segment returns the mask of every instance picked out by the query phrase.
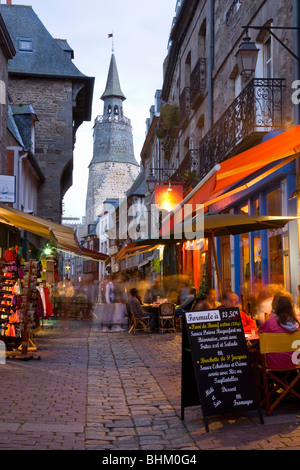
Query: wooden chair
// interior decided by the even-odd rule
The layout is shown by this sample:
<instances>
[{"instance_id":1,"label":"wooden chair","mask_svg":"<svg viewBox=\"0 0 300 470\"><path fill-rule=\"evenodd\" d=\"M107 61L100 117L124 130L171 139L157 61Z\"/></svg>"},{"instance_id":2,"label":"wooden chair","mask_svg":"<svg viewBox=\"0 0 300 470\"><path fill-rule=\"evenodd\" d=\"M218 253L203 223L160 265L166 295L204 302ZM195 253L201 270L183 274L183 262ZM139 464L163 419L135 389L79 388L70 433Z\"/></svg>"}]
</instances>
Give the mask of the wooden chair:
<instances>
[{"instance_id":1,"label":"wooden chair","mask_svg":"<svg viewBox=\"0 0 300 470\"><path fill-rule=\"evenodd\" d=\"M132 311L129 304L126 304L128 317L128 323L129 333L136 333L136 331L141 331L150 332L150 317L148 317L140 318L135 316Z\"/></svg>"},{"instance_id":2,"label":"wooden chair","mask_svg":"<svg viewBox=\"0 0 300 470\"><path fill-rule=\"evenodd\" d=\"M182 316L175 316L175 327L177 332L180 331L178 332L182 331Z\"/></svg>"},{"instance_id":3,"label":"wooden chair","mask_svg":"<svg viewBox=\"0 0 300 470\"><path fill-rule=\"evenodd\" d=\"M300 345L300 332L296 332L291 334L287 333L262 333L259 335L260 359L259 363L255 366L261 371L262 385L257 379L258 390L260 398L260 406L266 406L267 414L270 417L272 412L283 399L289 394L291 394L300 400L300 393L294 390L295 385L300 381L300 363L297 368L273 370L267 367L267 362L266 354L271 353L296 352ZM264 390L264 397L262 400L260 388ZM275 399L271 404L271 399L275 395ZM300 360L300 353L298 356L298 360ZM293 374L296 375L293 379Z\"/></svg>"},{"instance_id":4,"label":"wooden chair","mask_svg":"<svg viewBox=\"0 0 300 470\"><path fill-rule=\"evenodd\" d=\"M176 333L176 326L175 309L175 305L172 303L168 302L166 303L162 303L159 308L159 329L163 334L165 329L169 331L169 330L173 330L174 333ZM167 329L166 327L167 324Z\"/></svg>"}]
</instances>

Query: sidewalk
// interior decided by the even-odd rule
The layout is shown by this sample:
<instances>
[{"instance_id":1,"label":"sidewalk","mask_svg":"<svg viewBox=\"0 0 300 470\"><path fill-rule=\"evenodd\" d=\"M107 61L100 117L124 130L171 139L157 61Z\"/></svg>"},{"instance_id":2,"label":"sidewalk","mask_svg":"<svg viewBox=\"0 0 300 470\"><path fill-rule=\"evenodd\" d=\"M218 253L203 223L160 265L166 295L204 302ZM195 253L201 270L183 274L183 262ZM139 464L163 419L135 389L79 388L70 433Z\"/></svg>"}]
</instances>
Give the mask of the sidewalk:
<instances>
[{"instance_id":1,"label":"sidewalk","mask_svg":"<svg viewBox=\"0 0 300 470\"><path fill-rule=\"evenodd\" d=\"M185 423L180 421L180 404L181 338L180 334L151 335L140 333L133 335L126 333L102 333L97 322L90 323L71 321L60 321L53 330L45 330L39 337L41 360L22 361L11 360L0 367L1 378L0 389L2 400L0 407L0 449L59 449L140 450L257 449L300 449L299 406L283 406L270 418L265 418L265 426L261 426L255 413L247 417L226 417L210 419L211 433L206 434L199 407L187 409Z\"/></svg>"}]
</instances>

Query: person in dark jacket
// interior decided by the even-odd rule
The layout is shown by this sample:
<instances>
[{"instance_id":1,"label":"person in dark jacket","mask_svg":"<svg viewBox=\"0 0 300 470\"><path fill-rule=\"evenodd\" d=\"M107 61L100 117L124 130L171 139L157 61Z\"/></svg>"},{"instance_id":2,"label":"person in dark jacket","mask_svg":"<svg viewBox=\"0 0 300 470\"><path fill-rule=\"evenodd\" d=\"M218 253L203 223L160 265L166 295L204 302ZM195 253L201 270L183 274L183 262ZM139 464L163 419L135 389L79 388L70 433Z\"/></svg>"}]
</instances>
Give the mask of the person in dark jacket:
<instances>
[{"instance_id":1,"label":"person in dark jacket","mask_svg":"<svg viewBox=\"0 0 300 470\"><path fill-rule=\"evenodd\" d=\"M177 317L181 317L184 312L190 311L195 301L196 289L197 288L192 287L189 292L189 294L185 300L184 300L180 306L175 309L175 314Z\"/></svg>"},{"instance_id":2,"label":"person in dark jacket","mask_svg":"<svg viewBox=\"0 0 300 470\"><path fill-rule=\"evenodd\" d=\"M138 291L136 288L132 288L130 292L130 297L129 302L132 313L132 314L138 318L141 318L150 317L150 329L152 332L155 330L156 324L156 317L154 313L152 312L146 312L143 310Z\"/></svg>"}]
</instances>

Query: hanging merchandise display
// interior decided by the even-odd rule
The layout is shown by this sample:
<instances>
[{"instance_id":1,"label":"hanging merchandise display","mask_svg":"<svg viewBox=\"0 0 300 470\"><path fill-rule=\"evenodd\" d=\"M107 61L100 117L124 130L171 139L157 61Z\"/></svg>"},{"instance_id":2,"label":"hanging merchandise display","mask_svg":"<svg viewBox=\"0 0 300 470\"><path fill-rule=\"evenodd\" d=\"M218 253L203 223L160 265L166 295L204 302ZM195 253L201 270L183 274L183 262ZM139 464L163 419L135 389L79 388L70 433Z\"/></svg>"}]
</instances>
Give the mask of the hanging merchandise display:
<instances>
[{"instance_id":1,"label":"hanging merchandise display","mask_svg":"<svg viewBox=\"0 0 300 470\"><path fill-rule=\"evenodd\" d=\"M52 317L53 311L53 307L50 296L50 290L48 286L46 285L40 285L38 286L37 287L37 291L38 289L41 298L43 310L43 315L41 316L45 319L49 319Z\"/></svg>"},{"instance_id":2,"label":"hanging merchandise display","mask_svg":"<svg viewBox=\"0 0 300 470\"><path fill-rule=\"evenodd\" d=\"M6 351L20 350L25 357L28 351L36 351L38 348L34 340L33 335L40 326L40 320L44 315L44 308L40 293L37 289L37 278L39 271L39 262L34 260L25 263L20 247L17 246L5 251L5 259L1 261L0 265L2 274L0 276L0 340L4 342L6 346Z\"/></svg>"},{"instance_id":3,"label":"hanging merchandise display","mask_svg":"<svg viewBox=\"0 0 300 470\"><path fill-rule=\"evenodd\" d=\"M34 260L30 260L28 264L28 271L25 277L26 282L23 290L22 291L22 297L20 315L20 320L22 331L22 341L21 350L23 355L26 355L28 351L35 351L38 349L36 345L33 341L33 330L39 323L39 317L35 309L36 293L37 276L38 266L38 262Z\"/></svg>"},{"instance_id":4,"label":"hanging merchandise display","mask_svg":"<svg viewBox=\"0 0 300 470\"><path fill-rule=\"evenodd\" d=\"M21 299L21 295L24 283L24 259L22 255L22 248L16 246L5 251L5 255L4 259L1 263L0 290L0 338L6 345L6 350L12 350L18 348L22 340L22 334L20 318Z\"/></svg>"}]
</instances>

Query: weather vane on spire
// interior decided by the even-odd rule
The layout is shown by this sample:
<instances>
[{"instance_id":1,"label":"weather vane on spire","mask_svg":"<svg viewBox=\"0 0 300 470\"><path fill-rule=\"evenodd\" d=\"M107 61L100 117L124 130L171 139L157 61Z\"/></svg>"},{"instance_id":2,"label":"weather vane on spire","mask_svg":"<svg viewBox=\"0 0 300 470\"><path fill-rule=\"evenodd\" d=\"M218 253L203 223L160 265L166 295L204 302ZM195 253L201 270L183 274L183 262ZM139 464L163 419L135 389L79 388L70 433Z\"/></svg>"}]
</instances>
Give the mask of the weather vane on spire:
<instances>
[{"instance_id":1,"label":"weather vane on spire","mask_svg":"<svg viewBox=\"0 0 300 470\"><path fill-rule=\"evenodd\" d=\"M114 37L113 33L109 33L111 34L108 34L108 38L111 38L112 40L112 53L114 53Z\"/></svg>"}]
</instances>

